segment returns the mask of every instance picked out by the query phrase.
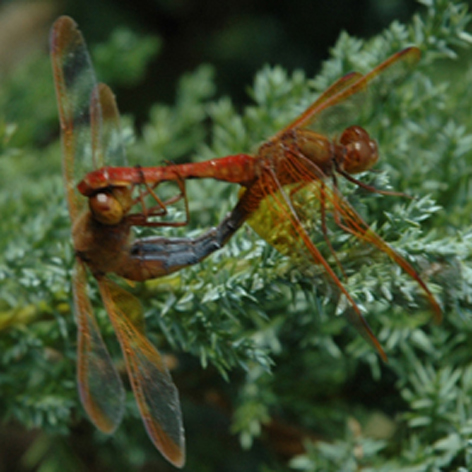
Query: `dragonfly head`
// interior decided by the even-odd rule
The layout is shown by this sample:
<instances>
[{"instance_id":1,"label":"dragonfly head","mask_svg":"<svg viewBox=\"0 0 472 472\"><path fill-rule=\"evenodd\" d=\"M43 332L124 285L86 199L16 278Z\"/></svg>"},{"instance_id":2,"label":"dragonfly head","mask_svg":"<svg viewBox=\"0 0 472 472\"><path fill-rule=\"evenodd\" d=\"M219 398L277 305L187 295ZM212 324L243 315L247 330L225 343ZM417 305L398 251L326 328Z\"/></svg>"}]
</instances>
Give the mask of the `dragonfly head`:
<instances>
[{"instance_id":1,"label":"dragonfly head","mask_svg":"<svg viewBox=\"0 0 472 472\"><path fill-rule=\"evenodd\" d=\"M128 212L132 205L131 189L128 187L113 187L101 190L89 197L89 207L94 219L105 225L116 225L121 222Z\"/></svg>"},{"instance_id":2,"label":"dragonfly head","mask_svg":"<svg viewBox=\"0 0 472 472\"><path fill-rule=\"evenodd\" d=\"M351 126L342 133L340 140L341 145L343 145L345 149L344 159L340 166L342 170L350 174L356 174L370 169L378 160L378 147L376 141L370 138L369 134L362 128L358 126Z\"/></svg>"}]
</instances>

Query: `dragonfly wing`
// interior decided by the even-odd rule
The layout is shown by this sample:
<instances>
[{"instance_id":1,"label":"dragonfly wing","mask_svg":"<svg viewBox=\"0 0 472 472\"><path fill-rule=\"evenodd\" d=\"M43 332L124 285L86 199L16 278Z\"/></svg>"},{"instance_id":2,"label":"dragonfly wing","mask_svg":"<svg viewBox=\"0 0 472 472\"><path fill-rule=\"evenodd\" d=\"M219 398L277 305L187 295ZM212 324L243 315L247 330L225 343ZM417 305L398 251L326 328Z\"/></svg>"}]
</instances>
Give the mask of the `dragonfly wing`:
<instances>
[{"instance_id":1,"label":"dragonfly wing","mask_svg":"<svg viewBox=\"0 0 472 472\"><path fill-rule=\"evenodd\" d=\"M342 219L340 225L342 229L371 244L386 254L411 277L416 281L423 290L431 306L437 322L440 322L442 318L442 309L429 289L420 276L410 263L383 240L378 234L374 232L347 201L339 195L339 196L333 191L329 197L334 207L336 212L338 212Z\"/></svg>"},{"instance_id":2,"label":"dragonfly wing","mask_svg":"<svg viewBox=\"0 0 472 472\"><path fill-rule=\"evenodd\" d=\"M351 86L363 77L359 72L351 72L342 77L335 82L322 93L315 102L314 102L300 115L287 126L276 134L280 135L286 132L287 130L299 127L310 120L314 120L319 110L330 98L348 88Z\"/></svg>"},{"instance_id":3,"label":"dragonfly wing","mask_svg":"<svg viewBox=\"0 0 472 472\"><path fill-rule=\"evenodd\" d=\"M337 81L330 87L304 112L282 131L299 127L309 127L319 132L333 134L341 131L346 127L353 124L363 124L358 122L362 113L367 113L377 97L382 94L382 86L390 89L396 80L402 77L419 61L421 54L417 47L409 47L391 56L368 73L364 75L357 73L348 74ZM360 92L369 92L368 94Z\"/></svg>"},{"instance_id":4,"label":"dragonfly wing","mask_svg":"<svg viewBox=\"0 0 472 472\"><path fill-rule=\"evenodd\" d=\"M93 89L90 106L92 144L92 151L96 168L101 168L105 164L122 167L127 166L127 162L123 143L120 122L120 117L114 94L106 84L100 83Z\"/></svg>"},{"instance_id":5,"label":"dragonfly wing","mask_svg":"<svg viewBox=\"0 0 472 472\"><path fill-rule=\"evenodd\" d=\"M125 392L124 388L103 340L94 316L86 288L86 271L82 262L77 261L73 275L73 288L75 312L78 326L78 351L77 372L80 398L84 407L94 424L104 433L113 433L121 421L124 413Z\"/></svg>"},{"instance_id":6,"label":"dragonfly wing","mask_svg":"<svg viewBox=\"0 0 472 472\"><path fill-rule=\"evenodd\" d=\"M312 241L300 218L296 208L293 204L289 192L279 184L275 174L268 172L259 178L260 188L251 187L246 190L238 203L237 210L242 211L238 208L244 208L249 215L248 222L262 238L266 240L282 253L292 255L296 253L303 256L305 261L310 259L316 264L320 264L350 304L355 314L355 321L354 325L361 333L377 350L385 361L387 356L362 314L357 304L319 250ZM259 199L250 193L258 193L261 189L266 189L267 193L260 207L255 211L251 208L252 202ZM303 186L294 189L295 193L301 191ZM269 216L263 216L268 212Z\"/></svg>"},{"instance_id":7,"label":"dragonfly wing","mask_svg":"<svg viewBox=\"0 0 472 472\"><path fill-rule=\"evenodd\" d=\"M340 289L344 293L359 318L361 314L355 304L322 256L313 244L304 227L309 223L304 211L307 204L300 196L311 198L310 206L317 203L321 215L325 215L328 210L333 213L336 224L359 239L373 245L386 254L420 285L432 307L437 319L441 320L441 309L431 292L414 268L369 227L337 189L326 184L321 169L293 147L282 161L276 175L283 175L286 182L297 182L284 188L277 182L277 177L272 169L268 169L258 185L259 196L251 201L261 201L261 196L265 197L263 201L267 208L251 206L250 188L243 196L249 203L247 212L253 215L249 221L261 235L270 242L281 252L290 253L294 248L308 251L315 262L321 264ZM269 214L274 221L267 220ZM360 324L364 328L364 320ZM317 140L312 145L316 146ZM324 228L326 240L327 235Z\"/></svg>"},{"instance_id":8,"label":"dragonfly wing","mask_svg":"<svg viewBox=\"0 0 472 472\"><path fill-rule=\"evenodd\" d=\"M86 173L94 169L92 158L89 107L92 92L96 84L95 73L83 38L74 21L66 16L62 16L55 22L51 31L50 41L51 57L61 128L63 155L63 174L70 215L74 222L83 206L75 185Z\"/></svg>"},{"instance_id":9,"label":"dragonfly wing","mask_svg":"<svg viewBox=\"0 0 472 472\"><path fill-rule=\"evenodd\" d=\"M100 278L99 285L101 295L118 338L124 355L130 380L146 430L152 441L159 451L173 464L178 467L182 467L185 461L185 440L178 392L173 382L165 364L157 350L129 318L122 308L122 300L127 300L126 309L130 308L133 303L125 290L105 278ZM133 311L140 309L134 305Z\"/></svg>"}]
</instances>

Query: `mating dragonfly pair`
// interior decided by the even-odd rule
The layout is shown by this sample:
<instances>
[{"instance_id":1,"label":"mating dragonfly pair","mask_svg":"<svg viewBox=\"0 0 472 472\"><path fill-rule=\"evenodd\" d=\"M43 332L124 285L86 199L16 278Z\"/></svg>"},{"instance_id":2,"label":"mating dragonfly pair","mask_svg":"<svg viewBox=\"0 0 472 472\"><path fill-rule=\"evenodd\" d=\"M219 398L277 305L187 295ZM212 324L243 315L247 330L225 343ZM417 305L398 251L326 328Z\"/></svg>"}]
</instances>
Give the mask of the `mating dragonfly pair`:
<instances>
[{"instance_id":1,"label":"mating dragonfly pair","mask_svg":"<svg viewBox=\"0 0 472 472\"><path fill-rule=\"evenodd\" d=\"M76 257L73 279L74 304L78 327L78 382L81 401L90 418L101 431L111 434L121 422L124 409L124 388L100 333L87 292L87 267L96 279L102 299L122 349L129 377L145 427L153 443L170 462L181 468L185 460L185 442L178 393L162 358L146 337L140 303L135 297L107 277L110 272L129 280L142 281L166 275L198 262L223 246L246 220L265 239L281 252L302 251L314 264L320 264L348 301L361 329L385 359L385 353L363 317L357 304L310 237L303 214L297 210L300 195L312 194L319 205L321 231L328 247L343 273L342 267L329 240L326 219L329 212L340 228L384 252L420 285L437 319L441 319L441 309L431 292L414 268L371 229L342 195L336 184L336 177L341 176L367 190L383 193L351 176L369 169L378 161L377 143L360 126L350 126L335 140L315 131L317 123L322 122L328 112L345 103L347 99L363 91L387 69L416 63L420 56L419 48L411 47L396 53L367 74L351 73L337 80L300 116L259 147L254 155L242 154L196 163L155 167L127 167L121 135L119 114L113 93L106 85L97 83L85 42L74 21L68 17L60 17L53 26L51 34L51 55L61 124L63 151L63 174L69 211L72 222L72 236ZM236 206L219 225L195 239L154 237L131 239L132 226L169 226L185 225L188 220L188 207L185 192L185 179L208 178L240 184L243 190ZM168 206L183 198L187 214L187 221L172 223L157 218L166 215ZM176 181L182 192L176 197L163 202L157 194L157 186L164 181Z\"/></svg>"}]
</instances>

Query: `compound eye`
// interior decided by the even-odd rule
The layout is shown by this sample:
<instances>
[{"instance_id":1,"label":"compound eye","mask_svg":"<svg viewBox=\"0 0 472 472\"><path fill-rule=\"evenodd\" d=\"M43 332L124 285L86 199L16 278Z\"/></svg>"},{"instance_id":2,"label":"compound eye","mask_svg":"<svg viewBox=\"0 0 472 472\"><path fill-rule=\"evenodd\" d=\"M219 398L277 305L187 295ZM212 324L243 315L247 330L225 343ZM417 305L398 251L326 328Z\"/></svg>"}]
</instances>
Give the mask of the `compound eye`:
<instances>
[{"instance_id":1,"label":"compound eye","mask_svg":"<svg viewBox=\"0 0 472 472\"><path fill-rule=\"evenodd\" d=\"M341 144L346 145L357 142L362 141L369 141L370 139L369 135L364 129L359 126L354 125L345 129L341 136L340 141Z\"/></svg>"},{"instance_id":2,"label":"compound eye","mask_svg":"<svg viewBox=\"0 0 472 472\"><path fill-rule=\"evenodd\" d=\"M372 140L365 130L358 126L353 126L346 129L342 135L340 141L345 147L346 153L343 163L343 170L350 174L354 174L368 170L378 161L378 150L376 142Z\"/></svg>"},{"instance_id":3,"label":"compound eye","mask_svg":"<svg viewBox=\"0 0 472 472\"><path fill-rule=\"evenodd\" d=\"M104 192L98 193L89 198L89 207L95 219L103 224L110 225L115 225L121 222L123 218L123 209L119 201L113 196Z\"/></svg>"}]
</instances>

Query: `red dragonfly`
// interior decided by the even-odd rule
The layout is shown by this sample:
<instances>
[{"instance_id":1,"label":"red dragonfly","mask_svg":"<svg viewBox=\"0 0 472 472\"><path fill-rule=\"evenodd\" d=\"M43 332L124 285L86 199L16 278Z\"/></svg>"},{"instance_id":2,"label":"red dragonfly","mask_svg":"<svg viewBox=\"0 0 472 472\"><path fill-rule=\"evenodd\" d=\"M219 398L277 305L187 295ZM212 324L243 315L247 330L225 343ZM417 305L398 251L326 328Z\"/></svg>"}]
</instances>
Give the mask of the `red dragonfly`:
<instances>
[{"instance_id":1,"label":"red dragonfly","mask_svg":"<svg viewBox=\"0 0 472 472\"><path fill-rule=\"evenodd\" d=\"M104 166L106 162L119 166L127 166L121 136L119 114L112 91L105 85L97 83L85 42L74 21L68 17L61 17L52 26L50 42L53 71L60 118L63 152L63 176L72 228L72 236L76 259L72 282L75 312L78 328L77 376L81 401L92 422L103 432L112 433L120 423L124 412L125 390L99 331L87 290L87 267L96 280L103 302L123 352L130 381L147 432L157 448L175 466L182 467L185 460L185 441L178 393L164 362L156 349L145 336L143 315L140 303L135 297L108 278L105 274L113 273L130 280L140 281L165 275L200 261L222 246L234 231L230 219L226 217L221 224L196 239L154 237L132 240L130 233L133 226L157 226L186 224L156 221L154 217L166 215L167 205L185 197L184 187L179 197L163 202L144 181L105 188L86 199L76 190L77 182L85 173ZM148 194L157 202L153 208L146 208L143 200ZM144 212L131 214L130 210L140 202ZM133 196L135 188L140 194Z\"/></svg>"},{"instance_id":2,"label":"red dragonfly","mask_svg":"<svg viewBox=\"0 0 472 472\"><path fill-rule=\"evenodd\" d=\"M239 154L202 162L135 169L123 167L119 168L104 167L88 174L77 188L84 195L89 196L104 188L142 182L154 187L164 181L193 178L211 178L243 185L242 194L234 210L230 213L229 220L234 231L247 220L261 236L283 253L302 252L315 264L321 264L350 304L356 315L356 324L360 330L375 346L385 360L385 353L369 327L355 301L311 239L306 227L308 222L300 208L304 208L307 195L314 197L319 202L322 232L328 247L341 267L327 234L326 215L329 209L333 214L335 223L341 228L359 239L375 246L385 253L419 284L428 299L437 320L441 320L441 308L428 287L414 268L370 228L338 190L336 177L339 175L367 190L385 194L402 195L394 192L380 191L356 179L352 175L368 170L378 161L377 143L360 126L351 126L344 130L338 138L331 139L316 130L331 113L341 110L348 100L367 90L386 70L404 69L416 63L421 56L417 47L409 47L393 55L365 75L353 72L339 79L296 119L261 145L255 155ZM333 185L326 184L330 178Z\"/></svg>"}]
</instances>

